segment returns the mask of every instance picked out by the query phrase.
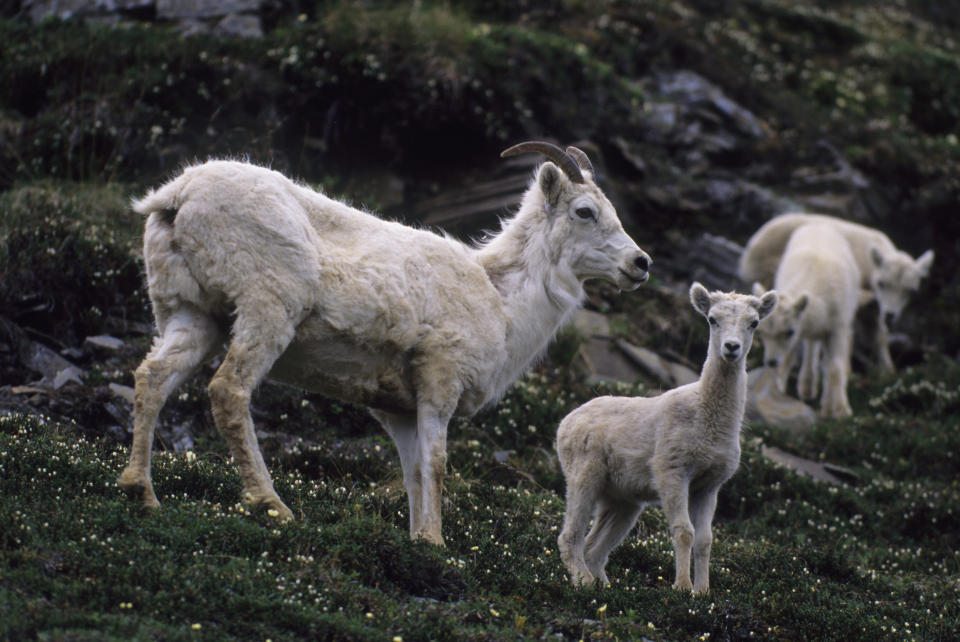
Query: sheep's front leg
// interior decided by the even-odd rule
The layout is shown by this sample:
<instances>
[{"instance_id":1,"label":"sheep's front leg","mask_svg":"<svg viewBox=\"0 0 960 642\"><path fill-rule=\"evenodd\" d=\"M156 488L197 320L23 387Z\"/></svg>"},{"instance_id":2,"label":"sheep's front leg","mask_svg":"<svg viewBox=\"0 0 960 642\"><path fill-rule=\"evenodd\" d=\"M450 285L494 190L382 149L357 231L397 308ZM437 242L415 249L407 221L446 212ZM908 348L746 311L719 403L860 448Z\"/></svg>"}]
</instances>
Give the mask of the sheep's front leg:
<instances>
[{"instance_id":1,"label":"sheep's front leg","mask_svg":"<svg viewBox=\"0 0 960 642\"><path fill-rule=\"evenodd\" d=\"M129 462L118 479L118 485L132 498L140 499L144 506L152 509L160 505L153 489L150 474L151 453L155 429L160 411L169 395L188 378L220 340L218 330L210 318L198 312L184 308L165 320L162 336L157 338L153 347L135 373L135 392L133 438Z\"/></svg>"},{"instance_id":2,"label":"sheep's front leg","mask_svg":"<svg viewBox=\"0 0 960 642\"><path fill-rule=\"evenodd\" d=\"M886 321L881 313L877 321L877 330L875 335L878 364L880 371L884 373L891 373L895 372L895 367L891 355L889 345L889 332Z\"/></svg>"},{"instance_id":3,"label":"sheep's front leg","mask_svg":"<svg viewBox=\"0 0 960 642\"><path fill-rule=\"evenodd\" d=\"M852 337L849 332L837 331L825 345L823 390L821 398L821 414L826 417L838 418L852 415L852 410L848 401L847 390L848 373L852 344Z\"/></svg>"},{"instance_id":4,"label":"sheep's front leg","mask_svg":"<svg viewBox=\"0 0 960 642\"><path fill-rule=\"evenodd\" d=\"M421 406L417 422L417 441L420 473L419 524L411 536L415 538L421 538L443 547L441 506L443 480L446 464L446 449L448 416L444 417L431 408Z\"/></svg>"},{"instance_id":5,"label":"sheep's front leg","mask_svg":"<svg viewBox=\"0 0 960 642\"><path fill-rule=\"evenodd\" d=\"M718 488L714 488L697 495L691 499L690 514L694 530L693 550L694 572L693 593L701 595L709 592L709 568L712 543L712 528L711 523L716 507Z\"/></svg>"},{"instance_id":6,"label":"sheep's front leg","mask_svg":"<svg viewBox=\"0 0 960 642\"><path fill-rule=\"evenodd\" d=\"M417 423L416 418L412 417L375 412L374 415L391 437L397 447L401 465L405 489L408 497L409 517L409 526L411 537L415 537L421 527L421 498L422 494L421 481L421 473L419 465L419 447L417 437Z\"/></svg>"},{"instance_id":7,"label":"sheep's front leg","mask_svg":"<svg viewBox=\"0 0 960 642\"><path fill-rule=\"evenodd\" d=\"M669 525L675 551L676 573L674 588L680 590L691 590L693 586L690 577L690 570L691 554L694 536L694 527L690 519L688 508L689 483L683 475L671 473L660 477L658 484L662 507Z\"/></svg>"},{"instance_id":8,"label":"sheep's front leg","mask_svg":"<svg viewBox=\"0 0 960 642\"><path fill-rule=\"evenodd\" d=\"M820 362L822 344L818 341L808 340L804 340L803 345L803 356L798 377L798 394L800 398L809 401L816 398L819 386Z\"/></svg>"}]
</instances>

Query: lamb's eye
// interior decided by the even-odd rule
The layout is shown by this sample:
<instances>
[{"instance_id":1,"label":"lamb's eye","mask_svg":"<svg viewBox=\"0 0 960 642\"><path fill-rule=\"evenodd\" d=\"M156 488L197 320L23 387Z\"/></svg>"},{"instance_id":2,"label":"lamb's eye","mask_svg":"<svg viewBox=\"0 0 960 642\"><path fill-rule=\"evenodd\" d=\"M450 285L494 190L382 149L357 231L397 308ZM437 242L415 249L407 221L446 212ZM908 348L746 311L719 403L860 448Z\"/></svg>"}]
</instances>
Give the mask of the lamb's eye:
<instances>
[{"instance_id":1,"label":"lamb's eye","mask_svg":"<svg viewBox=\"0 0 960 642\"><path fill-rule=\"evenodd\" d=\"M879 280L881 281L878 281L877 286L879 289L886 289L887 287L887 282L883 280Z\"/></svg>"},{"instance_id":2,"label":"lamb's eye","mask_svg":"<svg viewBox=\"0 0 960 642\"><path fill-rule=\"evenodd\" d=\"M788 329L783 333L785 337L789 338L792 337L795 333L796 332L792 329Z\"/></svg>"},{"instance_id":3,"label":"lamb's eye","mask_svg":"<svg viewBox=\"0 0 960 642\"><path fill-rule=\"evenodd\" d=\"M592 209L587 207L580 207L575 210L575 214L582 219L589 219L594 218L594 213Z\"/></svg>"},{"instance_id":4,"label":"lamb's eye","mask_svg":"<svg viewBox=\"0 0 960 642\"><path fill-rule=\"evenodd\" d=\"M754 329L758 327L759 321L757 320L753 320L750 324L750 328L752 328Z\"/></svg>"},{"instance_id":5,"label":"lamb's eye","mask_svg":"<svg viewBox=\"0 0 960 642\"><path fill-rule=\"evenodd\" d=\"M718 325L718 323L715 317L711 316L708 319L709 324L714 327Z\"/></svg>"}]
</instances>

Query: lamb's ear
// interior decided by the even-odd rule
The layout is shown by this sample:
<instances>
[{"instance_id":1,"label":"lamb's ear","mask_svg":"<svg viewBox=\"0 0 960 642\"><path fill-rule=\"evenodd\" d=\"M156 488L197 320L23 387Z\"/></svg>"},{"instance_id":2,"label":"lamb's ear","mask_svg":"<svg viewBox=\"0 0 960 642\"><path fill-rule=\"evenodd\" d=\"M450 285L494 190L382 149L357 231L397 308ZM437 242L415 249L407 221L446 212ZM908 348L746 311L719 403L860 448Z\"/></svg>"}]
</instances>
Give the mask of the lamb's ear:
<instances>
[{"instance_id":1,"label":"lamb's ear","mask_svg":"<svg viewBox=\"0 0 960 642\"><path fill-rule=\"evenodd\" d=\"M547 161L542 164L538 171L537 181L546 201L551 208L556 207L563 189L564 185L568 180L557 166L551 162Z\"/></svg>"},{"instance_id":2,"label":"lamb's ear","mask_svg":"<svg viewBox=\"0 0 960 642\"><path fill-rule=\"evenodd\" d=\"M770 290L759 297L760 301L757 310L759 317L761 320L770 315L776 307L778 302L778 296L776 291Z\"/></svg>"},{"instance_id":3,"label":"lamb's ear","mask_svg":"<svg viewBox=\"0 0 960 642\"><path fill-rule=\"evenodd\" d=\"M758 298L762 296L766 290L761 283L755 281L752 286L752 294Z\"/></svg>"},{"instance_id":4,"label":"lamb's ear","mask_svg":"<svg viewBox=\"0 0 960 642\"><path fill-rule=\"evenodd\" d=\"M689 293L691 302L695 309L705 316L708 315L711 305L710 295L706 288L698 282L694 282L691 286Z\"/></svg>"},{"instance_id":5,"label":"lamb's ear","mask_svg":"<svg viewBox=\"0 0 960 642\"><path fill-rule=\"evenodd\" d=\"M875 267L881 267L884 262L884 257L882 253L879 248L875 245L871 245L869 251L871 260Z\"/></svg>"},{"instance_id":6,"label":"lamb's ear","mask_svg":"<svg viewBox=\"0 0 960 642\"><path fill-rule=\"evenodd\" d=\"M921 273L922 277L926 277L931 269L934 258L934 254L933 250L928 250L921 255L921 256L917 258L915 264L917 268Z\"/></svg>"},{"instance_id":7,"label":"lamb's ear","mask_svg":"<svg viewBox=\"0 0 960 642\"><path fill-rule=\"evenodd\" d=\"M796 317L799 317L801 313L805 310L809 301L809 297L807 293L803 293L798 297L793 306L793 312Z\"/></svg>"}]
</instances>

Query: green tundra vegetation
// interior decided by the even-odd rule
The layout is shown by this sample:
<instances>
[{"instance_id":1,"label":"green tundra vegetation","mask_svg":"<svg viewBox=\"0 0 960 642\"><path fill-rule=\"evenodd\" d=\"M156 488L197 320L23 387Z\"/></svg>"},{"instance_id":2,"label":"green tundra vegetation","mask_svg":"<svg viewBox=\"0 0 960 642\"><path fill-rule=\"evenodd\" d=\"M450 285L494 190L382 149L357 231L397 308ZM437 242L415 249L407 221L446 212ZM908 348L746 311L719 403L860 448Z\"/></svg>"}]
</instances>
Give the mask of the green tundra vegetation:
<instances>
[{"instance_id":1,"label":"green tundra vegetation","mask_svg":"<svg viewBox=\"0 0 960 642\"><path fill-rule=\"evenodd\" d=\"M104 411L110 384L128 385L152 338L129 332L119 353L84 362L84 380L53 393L25 386L38 377L19 364L12 341L0 347L0 640L244 639L433 640L620 639L948 640L960 629L960 349L956 238L960 238L960 20L947 2L608 0L361 2L333 0L285 4L258 39L186 37L165 24L102 25L49 19L35 25L0 12L0 328L23 326L32 338L60 349L79 346L85 337L151 321L138 250L142 223L128 211L128 201L193 159L224 155L264 162L364 207L379 208L370 182L389 172L422 191L494 158L510 143L544 133L565 140L641 139L645 89L638 80L657 68L691 69L710 79L777 133L755 150L770 166L760 180L772 188L789 186L796 159L813 158L818 141L827 137L874 183L890 205L880 225L903 248L937 250L935 270L910 307L919 354L892 376L858 368L849 387L854 417L820 422L802 436L758 423L744 427L741 468L719 494L709 596L673 591L673 553L661 511L651 506L607 565L611 586L576 588L569 584L555 545L564 509L563 482L552 446L556 425L571 408L599 394L655 394L661 387L651 381L600 383L587 379L574 356L583 338L564 331L544 359L494 407L451 425L444 503L444 549L408 539L407 504L394 445L362 409L265 382L254 399L254 416L277 488L297 519L281 525L242 504L240 480L210 416L203 372L168 401L164 421L191 424L195 446L183 452L158 442L152 476L163 507L150 515L124 497L115 484L128 447L105 428L118 422ZM665 342L695 364L702 359L707 339L700 318L644 290L622 295L593 284L590 302L611 316L617 334L651 347ZM721 232L731 223L650 210L629 229L654 258L675 230ZM762 456L769 445L853 471L845 485L816 482ZM648 181L672 173L669 151L645 146ZM610 181L623 185L633 178L611 166ZM742 167L742 157L712 161Z\"/></svg>"}]
</instances>

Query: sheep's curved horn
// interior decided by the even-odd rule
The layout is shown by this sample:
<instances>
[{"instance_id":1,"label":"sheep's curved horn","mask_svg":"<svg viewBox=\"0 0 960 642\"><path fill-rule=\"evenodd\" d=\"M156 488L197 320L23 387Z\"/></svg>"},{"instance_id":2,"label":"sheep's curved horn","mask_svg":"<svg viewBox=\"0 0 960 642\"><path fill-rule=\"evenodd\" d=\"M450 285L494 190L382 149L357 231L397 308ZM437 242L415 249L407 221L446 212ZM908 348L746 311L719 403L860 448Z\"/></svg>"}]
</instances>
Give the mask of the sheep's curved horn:
<instances>
[{"instance_id":1,"label":"sheep's curved horn","mask_svg":"<svg viewBox=\"0 0 960 642\"><path fill-rule=\"evenodd\" d=\"M572 157L577 163L581 169L589 171L592 178L596 182L597 178L597 174L592 163L586 153L577 147L571 146L566 147L566 153Z\"/></svg>"},{"instance_id":2,"label":"sheep's curved horn","mask_svg":"<svg viewBox=\"0 0 960 642\"><path fill-rule=\"evenodd\" d=\"M542 154L559 166L572 182L583 184L585 180L576 161L566 152L556 145L543 141L527 141L515 145L501 152L501 157L507 157L529 152L534 152Z\"/></svg>"}]
</instances>

